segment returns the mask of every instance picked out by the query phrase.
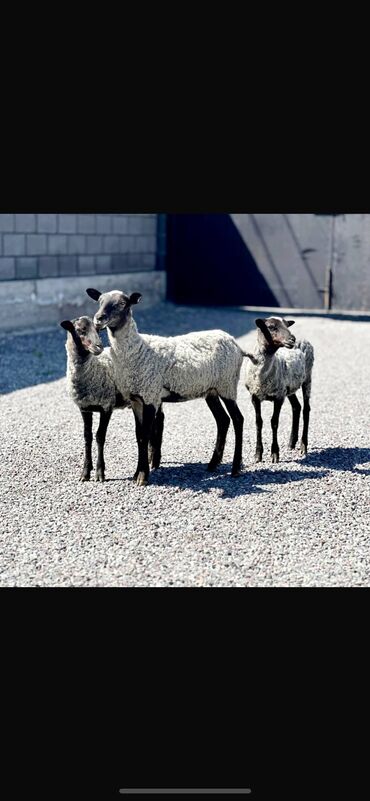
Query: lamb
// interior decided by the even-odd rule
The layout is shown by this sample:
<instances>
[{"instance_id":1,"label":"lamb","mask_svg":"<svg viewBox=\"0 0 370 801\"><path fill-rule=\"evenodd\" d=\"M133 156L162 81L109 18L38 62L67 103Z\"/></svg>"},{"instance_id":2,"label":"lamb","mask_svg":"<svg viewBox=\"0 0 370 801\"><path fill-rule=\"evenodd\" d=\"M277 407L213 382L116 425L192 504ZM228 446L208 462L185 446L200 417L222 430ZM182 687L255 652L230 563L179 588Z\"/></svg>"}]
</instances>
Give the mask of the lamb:
<instances>
[{"instance_id":1,"label":"lamb","mask_svg":"<svg viewBox=\"0 0 370 801\"><path fill-rule=\"evenodd\" d=\"M113 410L119 407L123 408L127 405L117 389L114 378L114 369L109 347L104 349L101 340L91 319L85 315L72 321L64 320L60 324L68 333L66 344L67 358L67 386L69 395L79 408L83 419L85 447L85 458L80 480L89 482L91 472L93 468L92 459L92 434L93 412L100 412L100 422L96 435L98 454L96 470L96 480L103 482L105 477L104 447L107 430Z\"/></svg>"},{"instance_id":2,"label":"lamb","mask_svg":"<svg viewBox=\"0 0 370 801\"><path fill-rule=\"evenodd\" d=\"M289 447L294 450L298 439L301 406L295 393L301 386L304 400L303 415L304 423L301 444L301 454L306 456L308 445L308 432L310 411L311 377L314 360L314 349L310 342L303 340L298 342L288 329L294 324L294 320L285 320L279 317L271 317L265 320L258 318L255 322L258 329L257 342L253 354L246 354L250 360L246 367L245 384L251 394L256 416L257 439L256 452L256 461L261 462L263 456L261 402L266 400L274 402L274 410L271 422L273 438L271 451L272 463L279 463L279 447L277 438L280 410L287 396L292 407L292 426Z\"/></svg>"},{"instance_id":3,"label":"lamb","mask_svg":"<svg viewBox=\"0 0 370 801\"><path fill-rule=\"evenodd\" d=\"M221 404L222 400L233 422L235 434L235 445L232 472L233 477L239 475L242 457L242 436L244 419L236 403L238 382L244 354L233 337L222 331L206 331L171 337L140 335L132 315L132 307L142 299L140 293L126 294L119 290L103 293L90 287L86 293L101 306L93 320L98 330L107 328L115 371L116 384L126 401L130 400L134 412L138 447L138 463L134 478L138 486L146 486L149 476L148 453L148 443L156 413L160 410L163 402L180 402L204 397L216 421L217 427L217 441L207 470L214 470L221 463L230 419Z\"/></svg>"}]
</instances>

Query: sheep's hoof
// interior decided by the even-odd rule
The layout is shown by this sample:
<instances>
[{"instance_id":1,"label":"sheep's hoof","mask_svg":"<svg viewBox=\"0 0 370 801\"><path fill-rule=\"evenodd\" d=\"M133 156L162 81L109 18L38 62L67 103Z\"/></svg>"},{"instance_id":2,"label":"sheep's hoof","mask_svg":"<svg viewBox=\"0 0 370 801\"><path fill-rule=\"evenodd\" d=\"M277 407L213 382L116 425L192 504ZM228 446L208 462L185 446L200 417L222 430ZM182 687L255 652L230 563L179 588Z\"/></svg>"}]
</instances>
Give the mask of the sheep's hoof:
<instances>
[{"instance_id":1,"label":"sheep's hoof","mask_svg":"<svg viewBox=\"0 0 370 801\"><path fill-rule=\"evenodd\" d=\"M307 454L307 445L303 443L301 445L300 452L302 456L308 455Z\"/></svg>"},{"instance_id":2,"label":"sheep's hoof","mask_svg":"<svg viewBox=\"0 0 370 801\"><path fill-rule=\"evenodd\" d=\"M105 480L105 476L104 471L101 470L96 472L96 477L95 477L97 482L104 482Z\"/></svg>"},{"instance_id":3,"label":"sheep's hoof","mask_svg":"<svg viewBox=\"0 0 370 801\"><path fill-rule=\"evenodd\" d=\"M83 482L91 480L90 479L90 471L88 472L83 471L80 477L79 481L83 481Z\"/></svg>"},{"instance_id":4,"label":"sheep's hoof","mask_svg":"<svg viewBox=\"0 0 370 801\"><path fill-rule=\"evenodd\" d=\"M279 454L275 453L273 453L272 456L272 463L275 464L279 463Z\"/></svg>"},{"instance_id":5,"label":"sheep's hoof","mask_svg":"<svg viewBox=\"0 0 370 801\"><path fill-rule=\"evenodd\" d=\"M236 470L233 470L231 474L231 475L233 478L242 476L241 475L241 470L240 469Z\"/></svg>"},{"instance_id":6,"label":"sheep's hoof","mask_svg":"<svg viewBox=\"0 0 370 801\"><path fill-rule=\"evenodd\" d=\"M146 473L141 472L137 474L136 482L137 486L146 486L148 483L148 479L145 474Z\"/></svg>"},{"instance_id":7,"label":"sheep's hoof","mask_svg":"<svg viewBox=\"0 0 370 801\"><path fill-rule=\"evenodd\" d=\"M257 451L255 457L255 462L257 463L262 462L262 452Z\"/></svg>"},{"instance_id":8,"label":"sheep's hoof","mask_svg":"<svg viewBox=\"0 0 370 801\"><path fill-rule=\"evenodd\" d=\"M213 459L215 458L212 458L207 467L207 471L210 472L214 472L217 468L219 465L221 460L219 458Z\"/></svg>"}]
</instances>

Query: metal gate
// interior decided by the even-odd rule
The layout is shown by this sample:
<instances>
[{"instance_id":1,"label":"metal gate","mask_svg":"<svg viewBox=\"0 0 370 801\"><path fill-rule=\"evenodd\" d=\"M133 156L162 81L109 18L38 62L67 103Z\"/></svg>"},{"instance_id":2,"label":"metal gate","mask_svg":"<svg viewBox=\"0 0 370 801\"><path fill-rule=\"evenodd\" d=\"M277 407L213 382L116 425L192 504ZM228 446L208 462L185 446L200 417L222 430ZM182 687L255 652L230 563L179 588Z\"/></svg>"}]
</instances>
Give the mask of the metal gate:
<instances>
[{"instance_id":1,"label":"metal gate","mask_svg":"<svg viewBox=\"0 0 370 801\"><path fill-rule=\"evenodd\" d=\"M168 290L170 299L181 303L266 306L342 310L370 310L370 214L170 214L167 220L167 248Z\"/></svg>"}]
</instances>

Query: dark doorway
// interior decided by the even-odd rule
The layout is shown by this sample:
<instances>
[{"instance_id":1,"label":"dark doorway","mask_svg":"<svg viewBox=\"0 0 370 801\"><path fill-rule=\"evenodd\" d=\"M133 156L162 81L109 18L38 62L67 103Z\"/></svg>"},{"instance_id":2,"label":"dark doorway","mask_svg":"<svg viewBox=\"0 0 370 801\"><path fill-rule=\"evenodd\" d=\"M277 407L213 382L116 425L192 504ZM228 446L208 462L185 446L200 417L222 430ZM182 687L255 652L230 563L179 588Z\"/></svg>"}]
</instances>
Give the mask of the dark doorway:
<instances>
[{"instance_id":1,"label":"dark doorway","mask_svg":"<svg viewBox=\"0 0 370 801\"><path fill-rule=\"evenodd\" d=\"M167 248L168 298L176 303L210 305L238 305L279 306L278 302L258 268L246 244L229 214L167 214Z\"/></svg>"}]
</instances>

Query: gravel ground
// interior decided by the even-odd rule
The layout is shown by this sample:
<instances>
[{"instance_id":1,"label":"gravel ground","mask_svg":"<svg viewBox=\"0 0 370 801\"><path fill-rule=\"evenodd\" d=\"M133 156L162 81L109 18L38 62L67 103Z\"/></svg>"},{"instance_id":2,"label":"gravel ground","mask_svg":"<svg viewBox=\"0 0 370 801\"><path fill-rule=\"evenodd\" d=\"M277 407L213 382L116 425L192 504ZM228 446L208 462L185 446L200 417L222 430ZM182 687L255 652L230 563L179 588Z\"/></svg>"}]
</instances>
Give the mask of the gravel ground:
<instances>
[{"instance_id":1,"label":"gravel ground","mask_svg":"<svg viewBox=\"0 0 370 801\"><path fill-rule=\"evenodd\" d=\"M370 374L369 366L370 322L299 316L294 330L297 337L307 336L316 350L308 457L303 458L287 449L291 417L290 404L283 406L279 432L281 463L273 466L269 461L271 404L263 403L265 455L262 465L254 465L255 432L253 411L248 393L241 383L238 400L244 416L244 473L238 480L230 477L234 431L229 432L224 461L215 475L205 472L215 441L215 423L204 401L166 406L162 467L151 474L151 484L140 489L131 481L137 458L133 416L129 410L115 412L108 431L106 447L106 484L78 482L83 459L83 440L80 413L66 396L64 335L63 330L0 336L1 359L0 396L2 434L0 517L0 586L370 586L370 477L369 418ZM231 331L249 350L254 342L254 314L232 309L188 308L164 304L148 310L141 309L136 316L141 331L171 334L216 327Z\"/></svg>"}]
</instances>

